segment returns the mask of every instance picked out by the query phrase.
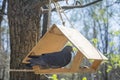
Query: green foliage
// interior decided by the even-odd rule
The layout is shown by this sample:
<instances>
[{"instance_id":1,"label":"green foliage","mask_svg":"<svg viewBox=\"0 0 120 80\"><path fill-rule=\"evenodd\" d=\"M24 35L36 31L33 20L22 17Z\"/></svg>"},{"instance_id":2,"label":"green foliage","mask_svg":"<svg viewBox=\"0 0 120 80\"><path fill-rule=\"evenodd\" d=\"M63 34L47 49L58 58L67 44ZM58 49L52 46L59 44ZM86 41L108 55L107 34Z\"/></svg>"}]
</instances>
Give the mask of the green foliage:
<instances>
[{"instance_id":1,"label":"green foliage","mask_svg":"<svg viewBox=\"0 0 120 80\"><path fill-rule=\"evenodd\" d=\"M103 21L104 23L108 23L108 18L104 18Z\"/></svg>"},{"instance_id":2,"label":"green foliage","mask_svg":"<svg viewBox=\"0 0 120 80\"><path fill-rule=\"evenodd\" d=\"M96 38L94 38L90 41L92 41L95 47L96 47L97 43L98 43L98 39Z\"/></svg>"},{"instance_id":3,"label":"green foliage","mask_svg":"<svg viewBox=\"0 0 120 80\"><path fill-rule=\"evenodd\" d=\"M105 13L105 9L99 9L99 11L100 15L104 15Z\"/></svg>"},{"instance_id":4,"label":"green foliage","mask_svg":"<svg viewBox=\"0 0 120 80\"><path fill-rule=\"evenodd\" d=\"M100 74L103 72L99 71L97 72Z\"/></svg>"},{"instance_id":5,"label":"green foliage","mask_svg":"<svg viewBox=\"0 0 120 80\"><path fill-rule=\"evenodd\" d=\"M71 46L73 46L71 42L68 41L66 45Z\"/></svg>"},{"instance_id":6,"label":"green foliage","mask_svg":"<svg viewBox=\"0 0 120 80\"><path fill-rule=\"evenodd\" d=\"M111 33L115 36L119 36L120 34L120 30L116 30L118 31L114 31Z\"/></svg>"},{"instance_id":7,"label":"green foliage","mask_svg":"<svg viewBox=\"0 0 120 80\"><path fill-rule=\"evenodd\" d=\"M107 22L108 24L108 17L106 15L106 8L102 8L104 9L98 9L96 14L94 11L92 14L93 19L96 20L101 21L106 24Z\"/></svg>"},{"instance_id":8,"label":"green foliage","mask_svg":"<svg viewBox=\"0 0 120 80\"><path fill-rule=\"evenodd\" d=\"M51 78L53 80L58 80L57 75L55 74L53 74Z\"/></svg>"},{"instance_id":9,"label":"green foliage","mask_svg":"<svg viewBox=\"0 0 120 80\"><path fill-rule=\"evenodd\" d=\"M59 79L62 80L66 80L63 78Z\"/></svg>"},{"instance_id":10,"label":"green foliage","mask_svg":"<svg viewBox=\"0 0 120 80\"><path fill-rule=\"evenodd\" d=\"M87 78L85 77L83 77L82 80L87 80Z\"/></svg>"},{"instance_id":11,"label":"green foliage","mask_svg":"<svg viewBox=\"0 0 120 80\"><path fill-rule=\"evenodd\" d=\"M112 70L112 66L108 65L107 68L107 72L110 72Z\"/></svg>"},{"instance_id":12,"label":"green foliage","mask_svg":"<svg viewBox=\"0 0 120 80\"><path fill-rule=\"evenodd\" d=\"M116 44L112 41L110 42L109 43L110 47L114 46Z\"/></svg>"},{"instance_id":13,"label":"green foliage","mask_svg":"<svg viewBox=\"0 0 120 80\"><path fill-rule=\"evenodd\" d=\"M96 13L93 13L92 16L94 20L98 20L98 17Z\"/></svg>"},{"instance_id":14,"label":"green foliage","mask_svg":"<svg viewBox=\"0 0 120 80\"><path fill-rule=\"evenodd\" d=\"M109 54L109 61L107 66L107 70L105 71L109 72L113 69L115 69L119 67L120 67L120 58L119 54L111 54L113 53Z\"/></svg>"}]
</instances>

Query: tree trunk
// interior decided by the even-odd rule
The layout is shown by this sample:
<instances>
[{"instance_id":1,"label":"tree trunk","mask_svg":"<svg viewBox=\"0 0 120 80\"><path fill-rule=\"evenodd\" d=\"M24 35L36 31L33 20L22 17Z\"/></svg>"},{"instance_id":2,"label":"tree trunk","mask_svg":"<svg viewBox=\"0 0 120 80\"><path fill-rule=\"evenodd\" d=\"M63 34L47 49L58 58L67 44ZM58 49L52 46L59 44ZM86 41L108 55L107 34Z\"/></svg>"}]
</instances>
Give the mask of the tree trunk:
<instances>
[{"instance_id":1,"label":"tree trunk","mask_svg":"<svg viewBox=\"0 0 120 80\"><path fill-rule=\"evenodd\" d=\"M3 67L2 75L2 79L0 80L4 80L5 76L5 67Z\"/></svg>"},{"instance_id":2,"label":"tree trunk","mask_svg":"<svg viewBox=\"0 0 120 80\"><path fill-rule=\"evenodd\" d=\"M40 32L40 7L36 6L32 6L33 3L32 0L8 0L8 17L9 21L10 35L10 41L11 53L10 58L11 56L10 64L10 68L13 69L24 69L27 67L21 63L23 59L28 53L35 45L39 38ZM10 72L10 80L47 80L45 79L40 79L42 78L38 75L33 74L35 73L21 72Z\"/></svg>"},{"instance_id":3,"label":"tree trunk","mask_svg":"<svg viewBox=\"0 0 120 80\"><path fill-rule=\"evenodd\" d=\"M42 37L47 31L47 29L48 25L47 27L48 19L48 13L44 13L46 14L43 14L43 22L42 29L43 27L42 32ZM44 6L43 7L44 9L48 9L48 7Z\"/></svg>"}]
</instances>

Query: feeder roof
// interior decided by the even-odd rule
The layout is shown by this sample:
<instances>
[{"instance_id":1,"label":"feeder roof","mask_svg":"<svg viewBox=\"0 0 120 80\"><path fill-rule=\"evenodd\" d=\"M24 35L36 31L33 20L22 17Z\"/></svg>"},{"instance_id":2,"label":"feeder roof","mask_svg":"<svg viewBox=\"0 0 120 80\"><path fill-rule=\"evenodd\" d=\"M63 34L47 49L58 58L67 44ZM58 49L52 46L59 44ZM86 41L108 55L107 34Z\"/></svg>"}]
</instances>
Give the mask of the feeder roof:
<instances>
[{"instance_id":1,"label":"feeder roof","mask_svg":"<svg viewBox=\"0 0 120 80\"><path fill-rule=\"evenodd\" d=\"M107 60L107 58L97 49L83 36L80 32L73 28L70 28L59 25L56 25L54 24L39 41L36 45L30 52L27 56L30 55L30 54L37 55L46 54L48 53L60 51L65 45L69 40L87 59L102 60ZM24 62L25 64L27 57L23 60L23 64Z\"/></svg>"}]
</instances>

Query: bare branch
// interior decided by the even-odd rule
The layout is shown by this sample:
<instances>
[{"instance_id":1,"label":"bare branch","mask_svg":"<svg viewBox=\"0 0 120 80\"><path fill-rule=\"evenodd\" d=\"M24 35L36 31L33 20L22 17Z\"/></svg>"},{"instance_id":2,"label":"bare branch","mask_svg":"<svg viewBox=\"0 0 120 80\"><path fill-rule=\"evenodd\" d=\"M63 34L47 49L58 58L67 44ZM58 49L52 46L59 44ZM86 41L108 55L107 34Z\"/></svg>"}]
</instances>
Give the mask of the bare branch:
<instances>
[{"instance_id":1,"label":"bare branch","mask_svg":"<svg viewBox=\"0 0 120 80\"><path fill-rule=\"evenodd\" d=\"M87 7L94 4L99 2L103 0L97 0L95 1L94 1L84 5L80 5L72 6L62 6L62 9L68 10L68 9L81 8ZM43 14L44 13L48 12L48 9L42 9ZM56 8L53 8L52 11L56 11Z\"/></svg>"},{"instance_id":2,"label":"bare branch","mask_svg":"<svg viewBox=\"0 0 120 80\"><path fill-rule=\"evenodd\" d=\"M82 8L87 7L94 4L99 2L103 0L97 0L95 1L94 1L84 5L81 5L77 6L79 5L75 6L62 6L63 9L69 9L78 8Z\"/></svg>"}]
</instances>

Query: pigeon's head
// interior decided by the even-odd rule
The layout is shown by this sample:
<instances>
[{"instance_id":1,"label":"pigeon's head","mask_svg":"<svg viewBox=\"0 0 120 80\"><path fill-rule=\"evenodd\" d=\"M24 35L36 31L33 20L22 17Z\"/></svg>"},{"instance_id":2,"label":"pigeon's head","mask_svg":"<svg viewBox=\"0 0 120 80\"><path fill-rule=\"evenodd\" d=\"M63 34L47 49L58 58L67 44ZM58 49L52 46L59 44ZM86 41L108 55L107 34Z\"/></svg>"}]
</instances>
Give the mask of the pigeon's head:
<instances>
[{"instance_id":1,"label":"pigeon's head","mask_svg":"<svg viewBox=\"0 0 120 80\"><path fill-rule=\"evenodd\" d=\"M63 50L64 51L72 52L73 50L72 46L65 46Z\"/></svg>"}]
</instances>

